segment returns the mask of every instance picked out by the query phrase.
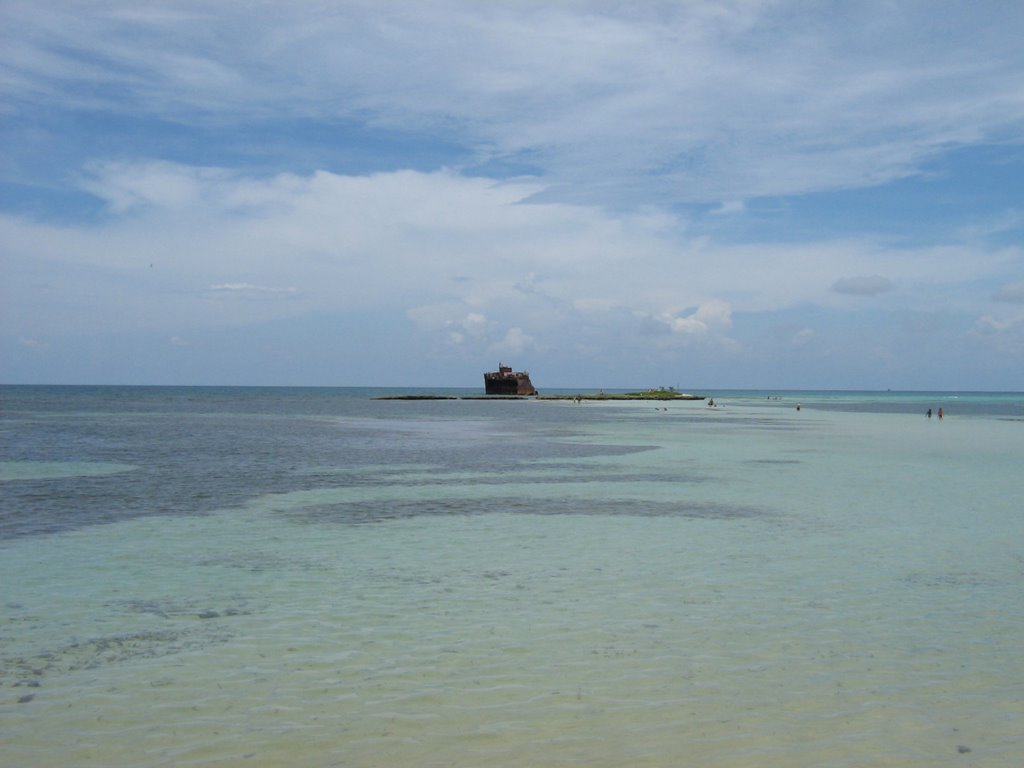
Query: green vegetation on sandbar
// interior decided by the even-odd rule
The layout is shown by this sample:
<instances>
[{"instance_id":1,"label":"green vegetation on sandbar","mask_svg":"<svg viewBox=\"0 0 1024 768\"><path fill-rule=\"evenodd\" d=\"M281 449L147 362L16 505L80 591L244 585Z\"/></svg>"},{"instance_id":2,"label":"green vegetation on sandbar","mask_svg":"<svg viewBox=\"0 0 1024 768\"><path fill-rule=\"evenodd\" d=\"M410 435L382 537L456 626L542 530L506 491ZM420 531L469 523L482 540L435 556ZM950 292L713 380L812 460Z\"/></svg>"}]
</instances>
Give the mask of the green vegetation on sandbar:
<instances>
[{"instance_id":1,"label":"green vegetation on sandbar","mask_svg":"<svg viewBox=\"0 0 1024 768\"><path fill-rule=\"evenodd\" d=\"M625 393L624 397L639 399L678 399L686 396L671 388L667 389L662 388L657 390L652 389L636 392Z\"/></svg>"}]
</instances>

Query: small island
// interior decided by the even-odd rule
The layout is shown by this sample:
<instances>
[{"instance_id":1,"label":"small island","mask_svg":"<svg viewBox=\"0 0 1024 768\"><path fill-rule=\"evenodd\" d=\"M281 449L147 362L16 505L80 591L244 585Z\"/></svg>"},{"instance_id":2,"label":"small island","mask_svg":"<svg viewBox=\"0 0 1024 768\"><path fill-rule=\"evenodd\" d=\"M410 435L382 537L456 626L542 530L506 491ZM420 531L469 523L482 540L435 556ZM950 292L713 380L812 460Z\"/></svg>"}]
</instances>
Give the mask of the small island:
<instances>
[{"instance_id":1,"label":"small island","mask_svg":"<svg viewBox=\"0 0 1024 768\"><path fill-rule=\"evenodd\" d=\"M578 402L589 401L633 401L637 400L674 401L701 401L707 398L702 395L696 395L679 392L673 387L662 387L632 392L607 393L603 390L593 393L541 395L533 385L527 372L523 371L514 371L512 367L499 362L498 370L484 373L485 391L484 396L474 395L413 394L385 396L373 398L380 400L504 400L513 399L558 400Z\"/></svg>"},{"instance_id":2,"label":"small island","mask_svg":"<svg viewBox=\"0 0 1024 768\"><path fill-rule=\"evenodd\" d=\"M602 390L596 393L529 395L438 395L425 394L381 396L373 399L379 400L520 400L573 401L577 402L588 401L703 401L707 396L682 393L670 387L631 392L607 393Z\"/></svg>"},{"instance_id":3,"label":"small island","mask_svg":"<svg viewBox=\"0 0 1024 768\"><path fill-rule=\"evenodd\" d=\"M568 395L539 395L537 399L560 400L595 401L649 400L664 401L700 401L705 400L706 396L679 392L673 388L660 388L633 392L619 393L606 393L602 391L598 393Z\"/></svg>"}]
</instances>

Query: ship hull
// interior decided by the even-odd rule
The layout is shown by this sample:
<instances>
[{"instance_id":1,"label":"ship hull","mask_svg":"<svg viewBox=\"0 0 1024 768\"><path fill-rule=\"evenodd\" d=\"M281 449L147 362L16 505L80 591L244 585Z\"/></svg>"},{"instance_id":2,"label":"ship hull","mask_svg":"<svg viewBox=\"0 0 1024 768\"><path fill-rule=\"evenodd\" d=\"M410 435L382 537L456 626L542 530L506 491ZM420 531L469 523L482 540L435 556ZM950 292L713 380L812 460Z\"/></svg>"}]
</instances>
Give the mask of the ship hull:
<instances>
[{"instance_id":1,"label":"ship hull","mask_svg":"<svg viewBox=\"0 0 1024 768\"><path fill-rule=\"evenodd\" d=\"M484 373L485 393L489 395L504 395L531 396L537 394L528 373L512 371L503 366L499 366L499 371Z\"/></svg>"}]
</instances>

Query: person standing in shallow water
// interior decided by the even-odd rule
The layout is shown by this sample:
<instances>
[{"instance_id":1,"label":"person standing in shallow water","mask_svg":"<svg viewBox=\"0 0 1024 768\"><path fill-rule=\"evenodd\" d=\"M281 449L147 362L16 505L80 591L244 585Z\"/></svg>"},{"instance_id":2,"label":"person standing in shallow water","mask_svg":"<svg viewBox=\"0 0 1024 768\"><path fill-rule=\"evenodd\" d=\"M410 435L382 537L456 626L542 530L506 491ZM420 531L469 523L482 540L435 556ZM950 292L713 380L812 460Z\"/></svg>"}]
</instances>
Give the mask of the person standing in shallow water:
<instances>
[{"instance_id":1,"label":"person standing in shallow water","mask_svg":"<svg viewBox=\"0 0 1024 768\"><path fill-rule=\"evenodd\" d=\"M932 416L932 410L933 409L929 408L926 413L928 419L929 417L929 420Z\"/></svg>"},{"instance_id":2,"label":"person standing in shallow water","mask_svg":"<svg viewBox=\"0 0 1024 768\"><path fill-rule=\"evenodd\" d=\"M943 411L942 407L939 407L937 415L940 420L943 418Z\"/></svg>"}]
</instances>

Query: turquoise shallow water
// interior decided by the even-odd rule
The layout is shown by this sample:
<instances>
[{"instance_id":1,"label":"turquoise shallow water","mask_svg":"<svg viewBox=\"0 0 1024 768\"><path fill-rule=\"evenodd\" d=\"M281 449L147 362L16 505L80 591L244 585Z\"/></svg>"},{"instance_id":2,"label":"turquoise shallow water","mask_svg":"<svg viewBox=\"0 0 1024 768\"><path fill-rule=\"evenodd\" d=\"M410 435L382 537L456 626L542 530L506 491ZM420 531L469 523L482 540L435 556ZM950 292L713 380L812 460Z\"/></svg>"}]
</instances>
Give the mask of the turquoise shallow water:
<instances>
[{"instance_id":1,"label":"turquoise shallow water","mask_svg":"<svg viewBox=\"0 0 1024 768\"><path fill-rule=\"evenodd\" d=\"M930 394L893 409L851 396L749 393L716 395L717 409L698 403L373 402L365 391L135 390L5 392L0 561L0 736L6 763L19 766L414 766L1018 766L1024 760L1024 520L1018 471L1024 463L1024 425L1015 415L1022 396L927 420L920 405L940 400Z\"/></svg>"}]
</instances>

